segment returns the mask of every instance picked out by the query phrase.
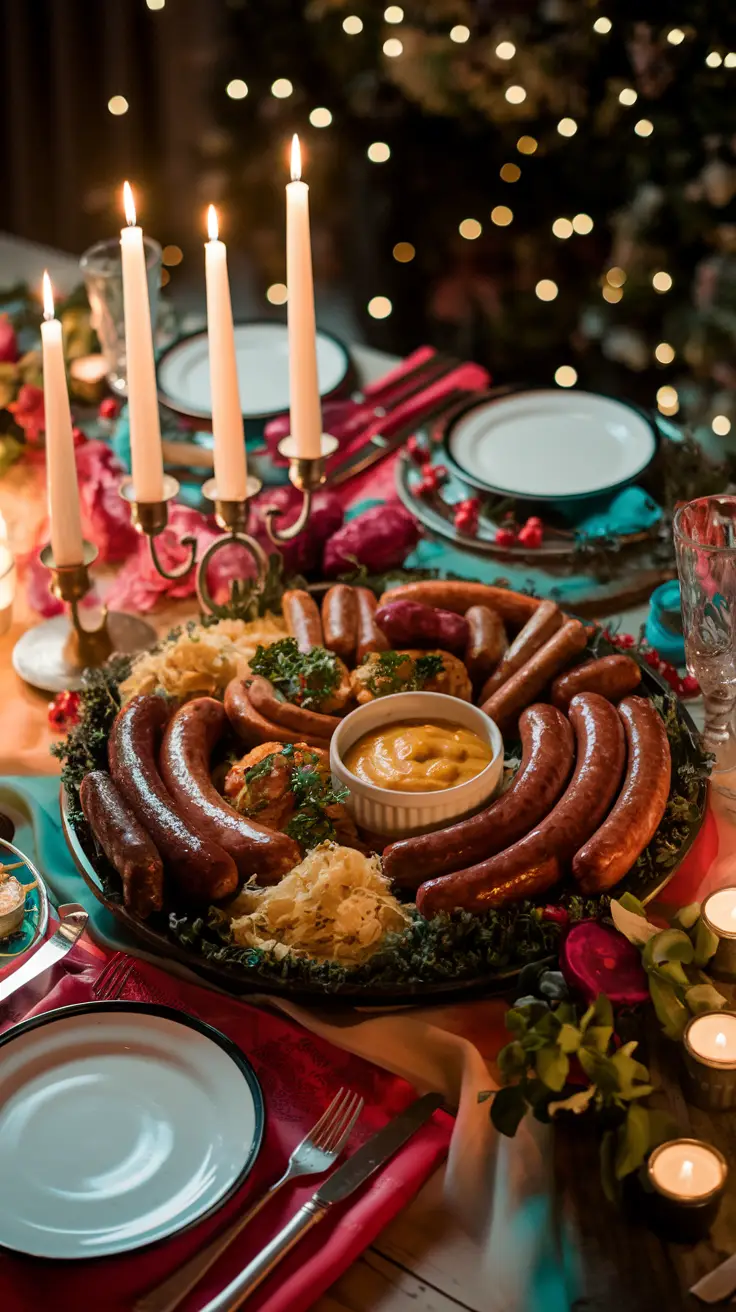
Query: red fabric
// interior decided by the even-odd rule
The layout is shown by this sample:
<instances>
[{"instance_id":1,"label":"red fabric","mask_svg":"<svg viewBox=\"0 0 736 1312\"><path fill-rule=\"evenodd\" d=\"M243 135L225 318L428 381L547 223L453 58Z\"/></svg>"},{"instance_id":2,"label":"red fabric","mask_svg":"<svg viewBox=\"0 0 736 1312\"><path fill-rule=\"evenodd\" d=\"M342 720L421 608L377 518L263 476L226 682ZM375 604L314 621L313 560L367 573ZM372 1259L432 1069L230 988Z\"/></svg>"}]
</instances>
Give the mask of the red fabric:
<instances>
[{"instance_id":1,"label":"red fabric","mask_svg":"<svg viewBox=\"0 0 736 1312\"><path fill-rule=\"evenodd\" d=\"M35 1312L46 1307L58 1312L129 1312L135 1299L178 1267L281 1174L290 1153L342 1085L362 1093L366 1105L350 1142L351 1152L414 1098L415 1092L408 1083L317 1038L282 1016L180 980L139 961L123 995L126 1000L166 1003L209 1022L233 1039L247 1055L259 1077L266 1105L266 1127L262 1149L249 1178L231 1201L193 1229L136 1253L84 1262L47 1261L0 1252L0 1306L4 1312ZM339 1277L405 1205L446 1155L453 1119L441 1111L343 1208L337 1208L302 1241L247 1303L252 1312L303 1312ZM320 1183L312 1176L287 1187L262 1212L182 1304L182 1312L198 1312L288 1220ZM67 968L49 995L27 1015L89 1000L100 962L75 949ZM3 1029L10 1023L3 1011Z\"/></svg>"}]
</instances>

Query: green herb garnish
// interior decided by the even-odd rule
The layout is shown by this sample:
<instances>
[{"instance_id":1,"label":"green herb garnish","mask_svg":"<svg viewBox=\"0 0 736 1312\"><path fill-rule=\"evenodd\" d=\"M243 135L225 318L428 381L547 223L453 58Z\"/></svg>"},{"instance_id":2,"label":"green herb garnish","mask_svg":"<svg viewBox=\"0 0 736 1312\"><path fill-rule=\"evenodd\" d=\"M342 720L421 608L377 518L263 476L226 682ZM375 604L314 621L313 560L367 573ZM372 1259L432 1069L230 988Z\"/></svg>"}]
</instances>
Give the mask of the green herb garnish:
<instances>
[{"instance_id":1,"label":"green herb garnish","mask_svg":"<svg viewBox=\"0 0 736 1312\"><path fill-rule=\"evenodd\" d=\"M250 663L252 672L268 679L285 700L310 710L319 707L337 687L341 680L341 671L336 655L322 647L312 648L307 654L300 651L293 636L276 641L268 647L259 646Z\"/></svg>"},{"instance_id":2,"label":"green herb garnish","mask_svg":"<svg viewBox=\"0 0 736 1312\"><path fill-rule=\"evenodd\" d=\"M295 798L297 810L284 831L306 850L310 850L322 842L335 840L336 834L333 822L328 812L329 808L344 802L350 794L346 788L334 789L329 774L326 778L317 768L320 758L313 753L310 761L306 759L292 770L290 785Z\"/></svg>"},{"instance_id":3,"label":"green herb garnish","mask_svg":"<svg viewBox=\"0 0 736 1312\"><path fill-rule=\"evenodd\" d=\"M413 691L422 690L430 680L440 674L444 668L444 662L441 653L428 653L412 658L408 653L397 651L387 651L378 654L375 660L370 661L369 673L365 683L367 688L376 698L403 691Z\"/></svg>"}]
</instances>

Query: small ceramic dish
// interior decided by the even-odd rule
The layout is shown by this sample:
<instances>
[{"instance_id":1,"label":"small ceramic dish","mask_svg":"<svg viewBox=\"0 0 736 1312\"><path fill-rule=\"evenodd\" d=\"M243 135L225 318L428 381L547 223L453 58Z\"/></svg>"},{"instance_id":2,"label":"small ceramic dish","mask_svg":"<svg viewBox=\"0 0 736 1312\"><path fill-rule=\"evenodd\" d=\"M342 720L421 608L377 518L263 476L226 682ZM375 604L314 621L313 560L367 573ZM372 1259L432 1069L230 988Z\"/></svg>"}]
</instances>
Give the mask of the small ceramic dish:
<instances>
[{"instance_id":1,"label":"small ceramic dish","mask_svg":"<svg viewBox=\"0 0 736 1312\"><path fill-rule=\"evenodd\" d=\"M452 696L433 692L406 692L379 698L357 708L341 722L332 737L330 751L331 772L336 785L349 788L350 796L347 804L359 826L373 834L393 839L430 831L447 825L471 813L489 800L498 787L503 768L503 741L497 725L480 708ZM492 747L492 759L480 773L460 784L432 792L406 792L384 788L360 779L344 765L346 752L361 738L380 727L402 721L421 721L459 725L472 731Z\"/></svg>"},{"instance_id":2,"label":"small ceramic dish","mask_svg":"<svg viewBox=\"0 0 736 1312\"><path fill-rule=\"evenodd\" d=\"M25 867L10 871L9 879L15 879L19 885L33 885L25 894L22 902L18 898L18 904L5 908L5 913L0 916L0 968L10 960L15 960L33 947L45 934L48 923L48 900L45 885L38 871L30 859L8 840L0 839L0 863L4 866L14 866L19 861Z\"/></svg>"}]
</instances>

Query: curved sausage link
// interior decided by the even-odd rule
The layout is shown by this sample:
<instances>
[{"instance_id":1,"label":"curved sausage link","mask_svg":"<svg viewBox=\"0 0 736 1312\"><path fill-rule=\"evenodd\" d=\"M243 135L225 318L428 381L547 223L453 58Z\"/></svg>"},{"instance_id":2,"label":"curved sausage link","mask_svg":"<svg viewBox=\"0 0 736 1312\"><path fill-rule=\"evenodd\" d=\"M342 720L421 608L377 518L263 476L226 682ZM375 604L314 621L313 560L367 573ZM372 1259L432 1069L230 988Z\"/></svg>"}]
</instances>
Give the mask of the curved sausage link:
<instances>
[{"instance_id":1,"label":"curved sausage link","mask_svg":"<svg viewBox=\"0 0 736 1312\"><path fill-rule=\"evenodd\" d=\"M362 665L368 653L388 650L390 646L389 641L379 628L374 618L378 603L376 597L370 589L365 587L355 587L358 611L358 632L356 654L356 665Z\"/></svg>"},{"instance_id":2,"label":"curved sausage link","mask_svg":"<svg viewBox=\"0 0 736 1312\"><path fill-rule=\"evenodd\" d=\"M270 681L260 676L255 676L249 683L247 693L252 706L267 720L300 734L300 740L326 745L340 722L336 716L327 715L298 706L286 701L279 700Z\"/></svg>"},{"instance_id":3,"label":"curved sausage link","mask_svg":"<svg viewBox=\"0 0 736 1312\"><path fill-rule=\"evenodd\" d=\"M224 698L224 708L231 725L237 736L250 748L267 742L294 743L303 742L303 735L292 731L285 727L267 719L257 710L250 699L246 680L235 677L226 687Z\"/></svg>"},{"instance_id":4,"label":"curved sausage link","mask_svg":"<svg viewBox=\"0 0 736 1312\"><path fill-rule=\"evenodd\" d=\"M124 906L141 919L163 908L163 864L153 841L128 806L108 773L99 770L90 772L82 781L79 792L82 809L94 835L108 859L122 879Z\"/></svg>"},{"instance_id":5,"label":"curved sausage link","mask_svg":"<svg viewBox=\"0 0 736 1312\"><path fill-rule=\"evenodd\" d=\"M165 733L161 750L160 765L162 777L179 811L196 829L221 846L234 859L241 879L255 876L260 884L274 883L302 859L298 845L283 833L269 829L241 815L217 792L210 775L210 762L213 750L228 728L228 718L222 704L213 698L201 697L183 705L170 720Z\"/></svg>"},{"instance_id":6,"label":"curved sausage link","mask_svg":"<svg viewBox=\"0 0 736 1312\"><path fill-rule=\"evenodd\" d=\"M615 702L635 691L641 682L641 669L637 662L625 654L613 654L594 660L588 661L559 676L552 684L551 697L553 704L565 711L573 696L582 691L596 692L610 701Z\"/></svg>"},{"instance_id":7,"label":"curved sausage link","mask_svg":"<svg viewBox=\"0 0 736 1312\"><path fill-rule=\"evenodd\" d=\"M502 656L497 668L487 681L482 690L480 698L481 703L486 702L490 696L527 663L531 656L543 646L561 626L564 618L562 613L554 602L546 600L541 602L514 640Z\"/></svg>"},{"instance_id":8,"label":"curved sausage link","mask_svg":"<svg viewBox=\"0 0 736 1312\"><path fill-rule=\"evenodd\" d=\"M464 660L469 673L476 687L483 683L496 668L508 647L508 640L503 620L497 611L485 606L471 606L464 615L470 629Z\"/></svg>"},{"instance_id":9,"label":"curved sausage link","mask_svg":"<svg viewBox=\"0 0 736 1312\"><path fill-rule=\"evenodd\" d=\"M324 645L324 640L319 609L313 597L305 590L289 590L284 592L282 599L283 615L290 635L294 637L300 651L307 653L315 647Z\"/></svg>"},{"instance_id":10,"label":"curved sausage link","mask_svg":"<svg viewBox=\"0 0 736 1312\"><path fill-rule=\"evenodd\" d=\"M332 651L344 661L350 663L355 653L358 640L358 603L355 590L352 586L345 584L337 584L330 587L323 598L321 614L325 648Z\"/></svg>"},{"instance_id":11,"label":"curved sausage link","mask_svg":"<svg viewBox=\"0 0 736 1312\"><path fill-rule=\"evenodd\" d=\"M587 644L587 635L583 624L577 620L568 620L539 650L489 698L482 705L482 709L504 729L512 725L522 710L536 699L554 676L560 673Z\"/></svg>"}]
</instances>

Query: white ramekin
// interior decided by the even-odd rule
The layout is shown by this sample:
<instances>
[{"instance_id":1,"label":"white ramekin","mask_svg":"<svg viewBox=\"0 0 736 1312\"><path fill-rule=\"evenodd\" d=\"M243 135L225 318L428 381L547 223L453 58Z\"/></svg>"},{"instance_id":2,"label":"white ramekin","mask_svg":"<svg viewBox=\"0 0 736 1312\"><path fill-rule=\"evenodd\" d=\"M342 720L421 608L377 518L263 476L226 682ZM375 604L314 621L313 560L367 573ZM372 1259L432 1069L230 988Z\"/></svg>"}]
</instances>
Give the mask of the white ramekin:
<instances>
[{"instance_id":1,"label":"white ramekin","mask_svg":"<svg viewBox=\"0 0 736 1312\"><path fill-rule=\"evenodd\" d=\"M440 828L476 810L493 795L499 783L503 768L503 741L496 723L479 708L456 697L434 692L406 692L381 697L359 707L342 720L332 737L330 751L331 773L336 786L348 787L350 794L347 805L360 827L374 834L391 838L408 836ZM386 789L360 779L345 767L344 755L360 738L382 726L405 720L452 723L468 728L492 746L492 761L476 776L462 784L437 791L412 793Z\"/></svg>"}]
</instances>

